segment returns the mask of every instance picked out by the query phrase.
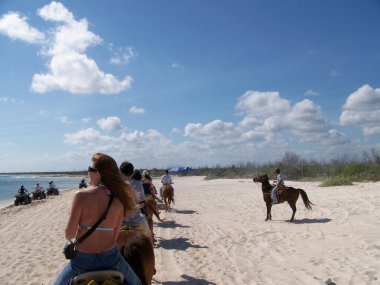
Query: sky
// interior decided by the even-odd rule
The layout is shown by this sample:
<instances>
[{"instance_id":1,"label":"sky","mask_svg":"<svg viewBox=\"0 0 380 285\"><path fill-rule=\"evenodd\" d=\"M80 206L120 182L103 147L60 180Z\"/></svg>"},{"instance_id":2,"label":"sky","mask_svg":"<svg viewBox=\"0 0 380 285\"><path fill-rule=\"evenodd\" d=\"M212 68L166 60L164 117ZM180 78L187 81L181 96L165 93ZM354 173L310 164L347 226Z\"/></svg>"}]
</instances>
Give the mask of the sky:
<instances>
[{"instance_id":1,"label":"sky","mask_svg":"<svg viewBox=\"0 0 380 285\"><path fill-rule=\"evenodd\" d=\"M307 160L328 160L347 155L358 157L365 151L380 149L380 0L282 0L196 0L188 1L168 0L48 1L0 0L0 172L67 171L85 170L90 163L93 152L102 152L112 156L119 163L128 159L138 168L163 168L175 166L210 167L246 163L265 163L280 160L287 153L294 153Z\"/></svg>"}]
</instances>

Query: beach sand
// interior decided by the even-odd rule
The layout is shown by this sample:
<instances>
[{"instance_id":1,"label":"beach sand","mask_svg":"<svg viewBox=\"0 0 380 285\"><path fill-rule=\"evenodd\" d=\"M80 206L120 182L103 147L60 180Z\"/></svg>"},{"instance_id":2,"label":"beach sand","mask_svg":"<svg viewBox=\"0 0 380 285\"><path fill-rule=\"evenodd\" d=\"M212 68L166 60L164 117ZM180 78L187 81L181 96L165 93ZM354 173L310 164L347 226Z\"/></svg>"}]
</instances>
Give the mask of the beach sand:
<instances>
[{"instance_id":1,"label":"beach sand","mask_svg":"<svg viewBox=\"0 0 380 285\"><path fill-rule=\"evenodd\" d=\"M272 221L265 222L266 211L260 186L249 179L220 179L207 181L200 177L173 177L175 190L175 205L170 213L162 212L161 216L166 219L167 223L155 223L154 229L159 245L155 248L157 273L152 284L238 284L323 284L328 277L337 284L380 284L380 183L356 183L352 186L320 188L316 182L295 182L287 181L286 185L304 189L314 204L313 211L307 211L300 198L297 203L297 210L294 223L285 222L291 217L291 210L288 204L275 205L272 210ZM24 206L0 208L0 284L51 284L66 261L62 253L64 242L64 232L74 192L70 190L53 197ZM158 189L158 179L153 182Z\"/></svg>"}]
</instances>

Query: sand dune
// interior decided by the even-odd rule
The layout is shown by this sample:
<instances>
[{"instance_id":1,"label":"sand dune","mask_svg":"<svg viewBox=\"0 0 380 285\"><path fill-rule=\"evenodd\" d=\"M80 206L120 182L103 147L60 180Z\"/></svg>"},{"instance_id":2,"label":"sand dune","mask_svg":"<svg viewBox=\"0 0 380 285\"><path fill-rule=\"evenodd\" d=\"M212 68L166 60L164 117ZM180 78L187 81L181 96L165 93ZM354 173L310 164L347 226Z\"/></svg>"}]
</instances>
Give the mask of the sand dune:
<instances>
[{"instance_id":1,"label":"sand dune","mask_svg":"<svg viewBox=\"0 0 380 285\"><path fill-rule=\"evenodd\" d=\"M380 284L380 183L357 183L352 186L321 188L315 183L287 182L288 185L304 189L315 206L313 211L307 211L300 199L297 204L297 210L294 223L285 222L291 217L291 208L286 204L275 205L272 210L272 221L264 222L266 212L260 187L248 179L222 179L206 181L201 177L174 177L176 193L172 212L161 214L168 222L155 224L155 232L159 247L155 248L157 273L152 284L239 284L322 284L329 277L337 284ZM73 191L63 191L61 196L52 197L44 201L35 202L31 205L15 207L11 206L0 210L0 240L2 247L0 258L0 284L51 284L58 272L66 261L63 256L64 231L70 208ZM155 186L160 184L155 180Z\"/></svg>"}]
</instances>

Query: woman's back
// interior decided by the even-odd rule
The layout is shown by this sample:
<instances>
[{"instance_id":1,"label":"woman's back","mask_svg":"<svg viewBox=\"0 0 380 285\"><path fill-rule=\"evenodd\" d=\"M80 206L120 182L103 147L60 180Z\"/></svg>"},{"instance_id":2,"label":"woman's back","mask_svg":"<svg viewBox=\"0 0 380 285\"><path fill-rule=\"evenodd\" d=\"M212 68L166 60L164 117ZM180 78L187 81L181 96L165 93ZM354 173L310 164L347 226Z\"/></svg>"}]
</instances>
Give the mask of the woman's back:
<instances>
[{"instance_id":1,"label":"woman's back","mask_svg":"<svg viewBox=\"0 0 380 285\"><path fill-rule=\"evenodd\" d=\"M73 204L73 219L69 221L66 231L67 238L72 238L77 230L77 239L86 233L99 219L105 212L111 196L106 192L108 188L102 187L96 187L86 190L77 192L74 197ZM115 197L112 203L105 218L94 232L81 243L77 246L77 250L84 253L98 253L107 251L113 249L117 245L115 241L119 232L124 213L122 203Z\"/></svg>"}]
</instances>

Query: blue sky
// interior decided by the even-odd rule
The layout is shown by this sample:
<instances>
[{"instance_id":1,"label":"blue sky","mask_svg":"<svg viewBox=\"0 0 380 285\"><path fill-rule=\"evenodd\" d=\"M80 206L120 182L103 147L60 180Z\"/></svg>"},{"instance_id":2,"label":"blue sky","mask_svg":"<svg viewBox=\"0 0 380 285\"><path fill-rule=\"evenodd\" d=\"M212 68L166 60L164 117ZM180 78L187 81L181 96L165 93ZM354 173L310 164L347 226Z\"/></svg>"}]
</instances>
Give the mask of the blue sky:
<instances>
[{"instance_id":1,"label":"blue sky","mask_svg":"<svg viewBox=\"0 0 380 285\"><path fill-rule=\"evenodd\" d=\"M0 148L0 172L84 170L94 152L105 152L120 162L128 159L140 168L167 167L181 165L196 167L251 162L266 162L281 159L286 152L294 152L306 159L330 159L344 154L359 156L364 152L380 146L380 0L355 1L349 0L313 1L309 0L275 1L270 0L118 1L39 1L1 0L0 5Z\"/></svg>"}]
</instances>

